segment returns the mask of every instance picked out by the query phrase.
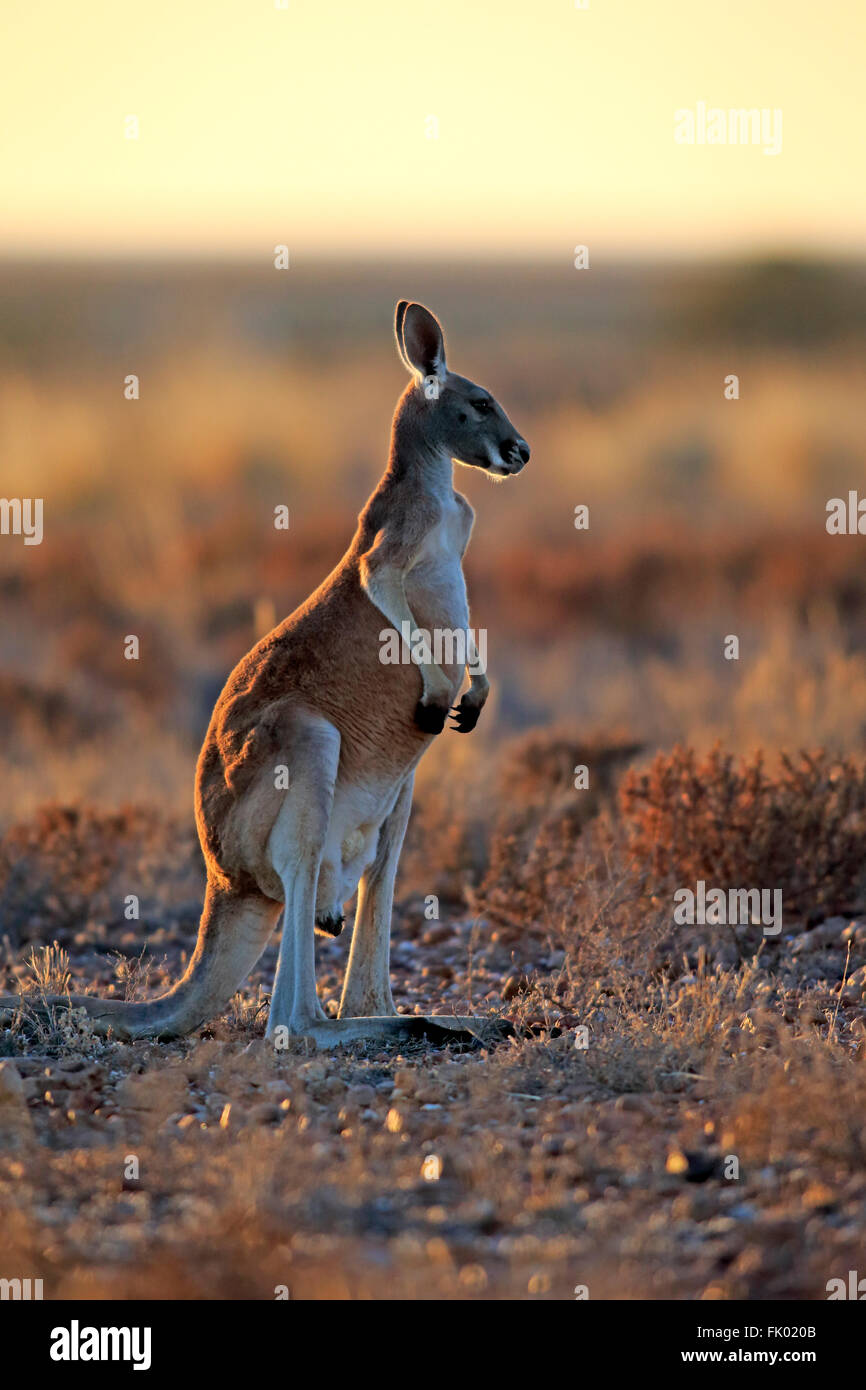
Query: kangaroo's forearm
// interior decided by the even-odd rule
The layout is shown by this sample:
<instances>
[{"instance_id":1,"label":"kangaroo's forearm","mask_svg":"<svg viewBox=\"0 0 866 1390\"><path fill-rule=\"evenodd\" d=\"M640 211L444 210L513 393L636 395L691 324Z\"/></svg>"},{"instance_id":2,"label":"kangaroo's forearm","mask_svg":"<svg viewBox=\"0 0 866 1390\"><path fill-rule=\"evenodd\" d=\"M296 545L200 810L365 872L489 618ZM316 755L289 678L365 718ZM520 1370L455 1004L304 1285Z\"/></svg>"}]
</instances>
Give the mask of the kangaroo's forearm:
<instances>
[{"instance_id":1,"label":"kangaroo's forearm","mask_svg":"<svg viewBox=\"0 0 866 1390\"><path fill-rule=\"evenodd\" d=\"M370 600L383 614L399 634L416 632L417 625L405 595L402 571L390 564L381 564L371 568L365 556L361 564L361 585ZM425 702L450 698L451 685L439 666L433 662L417 661L422 680Z\"/></svg>"}]
</instances>

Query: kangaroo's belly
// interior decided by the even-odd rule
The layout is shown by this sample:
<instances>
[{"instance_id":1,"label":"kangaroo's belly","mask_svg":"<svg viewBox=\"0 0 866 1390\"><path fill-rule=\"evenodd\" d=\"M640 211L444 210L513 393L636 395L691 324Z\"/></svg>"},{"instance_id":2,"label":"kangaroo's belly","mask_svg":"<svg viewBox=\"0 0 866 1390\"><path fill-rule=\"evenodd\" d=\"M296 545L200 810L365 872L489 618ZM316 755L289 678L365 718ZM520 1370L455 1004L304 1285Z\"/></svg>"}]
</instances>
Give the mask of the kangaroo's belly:
<instances>
[{"instance_id":1,"label":"kangaroo's belly","mask_svg":"<svg viewBox=\"0 0 866 1390\"><path fill-rule=\"evenodd\" d=\"M405 779L401 777L393 782L379 781L364 785L338 782L336 789L319 875L316 906L316 917L339 916L341 905L354 895L364 871L375 861L381 827L393 810Z\"/></svg>"}]
</instances>

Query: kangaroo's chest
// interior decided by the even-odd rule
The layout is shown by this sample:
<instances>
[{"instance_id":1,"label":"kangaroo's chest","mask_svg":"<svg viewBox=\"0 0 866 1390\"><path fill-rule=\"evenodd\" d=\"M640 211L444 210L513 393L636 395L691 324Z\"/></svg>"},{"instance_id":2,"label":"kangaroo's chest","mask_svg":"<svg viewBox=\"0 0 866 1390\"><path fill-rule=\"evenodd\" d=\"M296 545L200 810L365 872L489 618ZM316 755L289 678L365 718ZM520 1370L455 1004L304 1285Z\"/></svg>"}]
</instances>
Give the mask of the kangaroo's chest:
<instances>
[{"instance_id":1,"label":"kangaroo's chest","mask_svg":"<svg viewBox=\"0 0 866 1390\"><path fill-rule=\"evenodd\" d=\"M468 623L468 603L462 562L471 524L471 513L468 518L464 508L455 503L446 508L440 521L426 536L415 564L405 579L404 588L409 606L419 627L465 628Z\"/></svg>"}]
</instances>

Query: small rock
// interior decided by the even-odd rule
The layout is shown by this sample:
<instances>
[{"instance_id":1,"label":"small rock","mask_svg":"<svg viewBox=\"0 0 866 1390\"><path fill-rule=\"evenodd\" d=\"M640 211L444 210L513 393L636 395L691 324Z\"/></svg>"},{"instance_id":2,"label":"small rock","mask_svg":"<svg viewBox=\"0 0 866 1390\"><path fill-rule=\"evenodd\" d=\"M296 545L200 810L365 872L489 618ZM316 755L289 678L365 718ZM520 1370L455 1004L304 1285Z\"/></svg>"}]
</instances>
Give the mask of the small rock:
<instances>
[{"instance_id":1,"label":"small rock","mask_svg":"<svg viewBox=\"0 0 866 1390\"><path fill-rule=\"evenodd\" d=\"M817 1181L808 1186L802 1197L803 1205L808 1209L826 1213L834 1209L838 1201L837 1194L825 1184Z\"/></svg>"},{"instance_id":2,"label":"small rock","mask_svg":"<svg viewBox=\"0 0 866 1390\"><path fill-rule=\"evenodd\" d=\"M756 1208L749 1203L741 1202L730 1208L728 1212L728 1216L735 1221L744 1222L751 1222L755 1221L757 1214Z\"/></svg>"},{"instance_id":3,"label":"small rock","mask_svg":"<svg viewBox=\"0 0 866 1390\"><path fill-rule=\"evenodd\" d=\"M286 1113L280 1106L266 1101L249 1108L249 1118L253 1123L263 1125L279 1123Z\"/></svg>"},{"instance_id":4,"label":"small rock","mask_svg":"<svg viewBox=\"0 0 866 1390\"><path fill-rule=\"evenodd\" d=\"M0 1106L26 1106L27 1097L21 1075L13 1063L9 1061L2 1061L0 1065Z\"/></svg>"},{"instance_id":5,"label":"small rock","mask_svg":"<svg viewBox=\"0 0 866 1390\"><path fill-rule=\"evenodd\" d=\"M866 966L861 966L850 974L846 983L841 992L844 999L858 1001L863 998L866 987Z\"/></svg>"},{"instance_id":6,"label":"small rock","mask_svg":"<svg viewBox=\"0 0 866 1390\"><path fill-rule=\"evenodd\" d=\"M346 1097L360 1107L365 1108L371 1106L376 1101L378 1093L373 1086L365 1083L361 1083L349 1087Z\"/></svg>"},{"instance_id":7,"label":"small rock","mask_svg":"<svg viewBox=\"0 0 866 1390\"><path fill-rule=\"evenodd\" d=\"M683 1177L688 1182L704 1182L716 1173L718 1165L717 1158L704 1152L694 1151L685 1151L677 1149L669 1153L666 1163L666 1171L670 1174Z\"/></svg>"},{"instance_id":8,"label":"small rock","mask_svg":"<svg viewBox=\"0 0 866 1390\"><path fill-rule=\"evenodd\" d=\"M422 936L421 940L423 945L437 945L442 943L449 939L452 935L452 928L445 924L438 924L427 929Z\"/></svg>"},{"instance_id":9,"label":"small rock","mask_svg":"<svg viewBox=\"0 0 866 1390\"><path fill-rule=\"evenodd\" d=\"M324 1063L320 1061L312 1060L301 1063L297 1069L297 1075L305 1084L321 1082L325 1077L327 1073L327 1069Z\"/></svg>"},{"instance_id":10,"label":"small rock","mask_svg":"<svg viewBox=\"0 0 866 1390\"><path fill-rule=\"evenodd\" d=\"M272 1102L279 1105L285 1100L291 1100L292 1096L292 1090L284 1080L275 1080L267 1083L265 1089L269 1097Z\"/></svg>"},{"instance_id":11,"label":"small rock","mask_svg":"<svg viewBox=\"0 0 866 1390\"><path fill-rule=\"evenodd\" d=\"M614 1107L616 1111L635 1112L645 1115L651 1115L654 1109L652 1101L645 1095L633 1093L626 1093L618 1096L614 1103Z\"/></svg>"},{"instance_id":12,"label":"small rock","mask_svg":"<svg viewBox=\"0 0 866 1390\"><path fill-rule=\"evenodd\" d=\"M33 1135L33 1125L21 1076L12 1062L0 1062L0 1145L6 1143L12 1148L29 1141Z\"/></svg>"}]
</instances>

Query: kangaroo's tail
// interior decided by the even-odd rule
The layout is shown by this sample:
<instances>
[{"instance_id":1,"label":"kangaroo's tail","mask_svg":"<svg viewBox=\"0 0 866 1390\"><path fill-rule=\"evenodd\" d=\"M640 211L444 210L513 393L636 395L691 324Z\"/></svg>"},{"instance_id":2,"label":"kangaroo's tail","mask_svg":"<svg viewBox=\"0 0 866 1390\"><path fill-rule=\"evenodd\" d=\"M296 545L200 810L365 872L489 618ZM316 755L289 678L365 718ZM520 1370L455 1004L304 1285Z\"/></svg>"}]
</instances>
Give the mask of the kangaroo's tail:
<instances>
[{"instance_id":1,"label":"kangaroo's tail","mask_svg":"<svg viewBox=\"0 0 866 1390\"><path fill-rule=\"evenodd\" d=\"M7 1023L22 1007L29 1013L48 1019L57 1009L84 1009L97 1035L111 1034L124 1042L143 1038L170 1039L185 1035L220 1011L236 991L260 955L275 926L281 906L259 895L241 894L209 884L207 891L196 946L184 975L166 994L145 1002L132 1002L85 995L43 995L0 996L0 1024Z\"/></svg>"}]
</instances>

